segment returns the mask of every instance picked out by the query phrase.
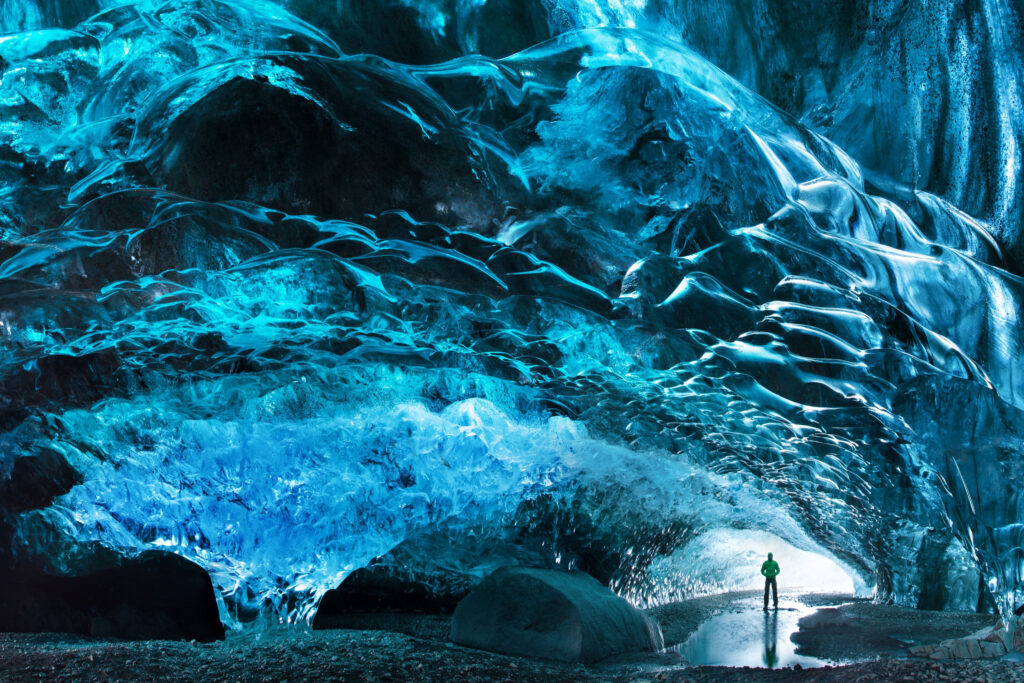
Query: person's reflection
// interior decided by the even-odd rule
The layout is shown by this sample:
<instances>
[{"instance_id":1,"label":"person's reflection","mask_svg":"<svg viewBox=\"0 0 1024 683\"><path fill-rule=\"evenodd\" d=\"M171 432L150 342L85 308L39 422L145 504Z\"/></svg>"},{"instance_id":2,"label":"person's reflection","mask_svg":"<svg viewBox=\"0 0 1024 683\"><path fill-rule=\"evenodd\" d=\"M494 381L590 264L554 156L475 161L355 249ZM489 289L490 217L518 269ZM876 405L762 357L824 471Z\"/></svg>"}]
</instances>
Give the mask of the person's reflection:
<instances>
[{"instance_id":1,"label":"person's reflection","mask_svg":"<svg viewBox=\"0 0 1024 683\"><path fill-rule=\"evenodd\" d=\"M777 646L777 612L764 613L764 649L763 660L768 668L773 668L778 663Z\"/></svg>"}]
</instances>

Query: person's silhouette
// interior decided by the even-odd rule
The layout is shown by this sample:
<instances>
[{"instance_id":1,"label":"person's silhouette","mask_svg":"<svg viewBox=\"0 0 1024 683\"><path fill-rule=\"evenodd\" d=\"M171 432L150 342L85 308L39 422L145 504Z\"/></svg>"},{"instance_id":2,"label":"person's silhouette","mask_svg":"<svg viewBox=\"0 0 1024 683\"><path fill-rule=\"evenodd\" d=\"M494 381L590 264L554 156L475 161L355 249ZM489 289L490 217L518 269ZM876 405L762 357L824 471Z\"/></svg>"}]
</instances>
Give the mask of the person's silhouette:
<instances>
[{"instance_id":1,"label":"person's silhouette","mask_svg":"<svg viewBox=\"0 0 1024 683\"><path fill-rule=\"evenodd\" d=\"M773 555L770 551L767 556L767 560L761 566L761 574L765 577L764 600L764 606L763 608L766 612L768 608L769 590L771 588L774 602L774 608L778 609L778 593L776 577L781 571L777 562L773 560Z\"/></svg>"},{"instance_id":2,"label":"person's silhouette","mask_svg":"<svg viewBox=\"0 0 1024 683\"><path fill-rule=\"evenodd\" d=\"M764 638L764 651L763 660L768 668L773 668L778 663L777 642L777 612L773 612L769 615L766 611L765 617Z\"/></svg>"}]
</instances>

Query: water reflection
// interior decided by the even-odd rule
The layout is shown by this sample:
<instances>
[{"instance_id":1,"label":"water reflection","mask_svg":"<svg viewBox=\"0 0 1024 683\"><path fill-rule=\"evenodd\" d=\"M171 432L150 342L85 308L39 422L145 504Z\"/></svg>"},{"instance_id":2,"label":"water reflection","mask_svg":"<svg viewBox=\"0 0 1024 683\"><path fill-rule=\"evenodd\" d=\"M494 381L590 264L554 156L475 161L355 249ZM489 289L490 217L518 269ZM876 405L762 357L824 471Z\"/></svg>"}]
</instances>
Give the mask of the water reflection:
<instances>
[{"instance_id":1,"label":"water reflection","mask_svg":"<svg viewBox=\"0 0 1024 683\"><path fill-rule=\"evenodd\" d=\"M824 666L833 662L797 654L790 636L798 630L798 619L814 611L799 603L787 601L778 611L763 612L759 606L742 606L738 604L708 619L684 642L674 648L691 665L730 666L743 666L767 668L784 668L798 664L805 668Z\"/></svg>"},{"instance_id":2,"label":"water reflection","mask_svg":"<svg viewBox=\"0 0 1024 683\"><path fill-rule=\"evenodd\" d=\"M764 612L764 649L763 662L769 668L774 668L778 663L777 641L778 637L778 612L773 610L772 612Z\"/></svg>"}]
</instances>

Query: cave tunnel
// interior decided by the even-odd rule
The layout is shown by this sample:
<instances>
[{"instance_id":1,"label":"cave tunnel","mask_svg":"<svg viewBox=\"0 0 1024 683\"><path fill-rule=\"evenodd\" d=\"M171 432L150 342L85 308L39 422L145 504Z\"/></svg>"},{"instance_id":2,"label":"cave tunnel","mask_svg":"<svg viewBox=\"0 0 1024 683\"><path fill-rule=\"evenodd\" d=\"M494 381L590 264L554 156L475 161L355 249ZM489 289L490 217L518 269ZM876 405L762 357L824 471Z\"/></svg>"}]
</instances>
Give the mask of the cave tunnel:
<instances>
[{"instance_id":1,"label":"cave tunnel","mask_svg":"<svg viewBox=\"0 0 1024 683\"><path fill-rule=\"evenodd\" d=\"M445 613L500 566L581 570L640 609L718 593L760 590L760 563L773 551L784 587L918 609L1008 616L1024 598L1024 402L1020 99L1012 97L1024 63L1017 12L1003 0L922 8L911 2L815 3L559 0L316 2L304 0L8 0L0 13L0 576L9 605L0 629L123 635L161 633L208 640L273 624L311 624L325 598ZM131 609L164 613L161 629L133 616L96 616L122 599L114 585L139 596ZM174 611L190 594L213 596L199 612ZM146 581L183 587L153 603Z\"/></svg>"}]
</instances>

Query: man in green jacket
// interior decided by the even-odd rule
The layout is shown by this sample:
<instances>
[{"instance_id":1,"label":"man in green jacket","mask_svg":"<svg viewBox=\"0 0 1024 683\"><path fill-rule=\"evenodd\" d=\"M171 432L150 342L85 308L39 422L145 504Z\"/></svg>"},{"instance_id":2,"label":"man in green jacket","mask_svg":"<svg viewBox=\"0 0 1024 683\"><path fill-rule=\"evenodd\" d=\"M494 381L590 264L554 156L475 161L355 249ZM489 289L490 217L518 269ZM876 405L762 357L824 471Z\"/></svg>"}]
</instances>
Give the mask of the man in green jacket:
<instances>
[{"instance_id":1,"label":"man in green jacket","mask_svg":"<svg viewBox=\"0 0 1024 683\"><path fill-rule=\"evenodd\" d=\"M780 571L778 563L773 560L773 555L770 551L767 556L767 560L761 566L761 573L765 578L764 601L764 611L767 611L768 607L769 589L771 589L774 602L774 608L778 610L778 592L776 578Z\"/></svg>"}]
</instances>

